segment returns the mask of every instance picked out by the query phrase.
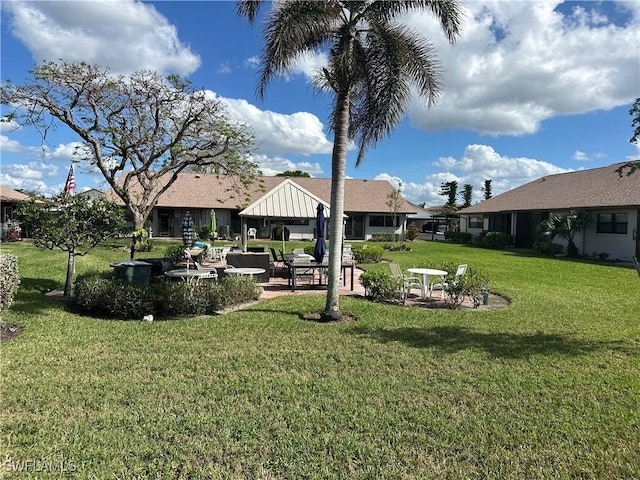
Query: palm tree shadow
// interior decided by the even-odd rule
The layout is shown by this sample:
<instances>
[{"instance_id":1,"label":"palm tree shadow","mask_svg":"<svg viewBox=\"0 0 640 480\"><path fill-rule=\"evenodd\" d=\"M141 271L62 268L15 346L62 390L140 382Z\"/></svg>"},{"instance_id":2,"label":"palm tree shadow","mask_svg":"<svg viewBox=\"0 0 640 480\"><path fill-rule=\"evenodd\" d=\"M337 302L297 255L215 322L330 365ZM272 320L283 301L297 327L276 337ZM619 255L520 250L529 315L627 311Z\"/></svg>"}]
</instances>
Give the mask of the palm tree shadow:
<instances>
[{"instance_id":1,"label":"palm tree shadow","mask_svg":"<svg viewBox=\"0 0 640 480\"><path fill-rule=\"evenodd\" d=\"M485 351L490 357L512 359L524 358L534 355L559 355L576 356L585 354L601 349L613 349L622 350L630 354L638 354L630 350L639 350L621 342L613 342L597 343L584 341L564 335L539 333L531 334L499 333L489 333L475 332L470 329L462 327L435 327L427 329L414 327L393 329L358 326L351 330L354 334L368 337L383 343L391 343L400 342L415 348L426 348L433 349L442 354L449 354L472 349Z\"/></svg>"}]
</instances>

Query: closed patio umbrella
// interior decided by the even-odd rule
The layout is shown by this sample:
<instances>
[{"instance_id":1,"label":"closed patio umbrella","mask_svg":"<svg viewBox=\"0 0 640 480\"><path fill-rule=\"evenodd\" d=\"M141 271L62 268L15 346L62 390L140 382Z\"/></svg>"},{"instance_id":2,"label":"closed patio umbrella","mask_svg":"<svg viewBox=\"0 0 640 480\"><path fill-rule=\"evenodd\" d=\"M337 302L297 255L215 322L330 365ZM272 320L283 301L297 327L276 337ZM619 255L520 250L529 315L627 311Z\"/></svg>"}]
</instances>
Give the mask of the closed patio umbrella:
<instances>
[{"instance_id":1,"label":"closed patio umbrella","mask_svg":"<svg viewBox=\"0 0 640 480\"><path fill-rule=\"evenodd\" d=\"M325 229L325 224L324 207L322 204L318 204L317 211L316 225L316 229L317 237L313 255L316 262L321 263L326 252Z\"/></svg>"},{"instance_id":2,"label":"closed patio umbrella","mask_svg":"<svg viewBox=\"0 0 640 480\"><path fill-rule=\"evenodd\" d=\"M214 242L217 237L217 220L216 216L215 209L211 209L210 213L211 231L211 238Z\"/></svg>"},{"instance_id":3,"label":"closed patio umbrella","mask_svg":"<svg viewBox=\"0 0 640 480\"><path fill-rule=\"evenodd\" d=\"M191 246L193 239L193 222L192 217L189 211L187 211L182 221L181 228L182 236L184 244L187 247Z\"/></svg>"}]
</instances>

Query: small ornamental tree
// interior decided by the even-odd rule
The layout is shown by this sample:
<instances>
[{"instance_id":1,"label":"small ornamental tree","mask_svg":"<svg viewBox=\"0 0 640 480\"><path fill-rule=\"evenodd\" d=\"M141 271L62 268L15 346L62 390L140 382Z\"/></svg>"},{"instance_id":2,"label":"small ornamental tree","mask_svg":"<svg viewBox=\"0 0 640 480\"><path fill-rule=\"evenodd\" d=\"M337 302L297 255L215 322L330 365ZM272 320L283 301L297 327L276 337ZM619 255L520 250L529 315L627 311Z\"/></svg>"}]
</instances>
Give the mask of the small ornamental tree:
<instances>
[{"instance_id":1,"label":"small ornamental tree","mask_svg":"<svg viewBox=\"0 0 640 480\"><path fill-rule=\"evenodd\" d=\"M75 268L75 257L85 255L89 250L108 238L116 236L124 232L125 224L122 208L116 204L100 197L91 199L83 195L69 196L60 195L51 199L40 201L31 200L19 203L16 213L17 217L31 225L30 235L33 239L35 246L52 250L56 248L68 252L68 258L66 278L64 290L64 296L70 296Z\"/></svg>"}]
</instances>

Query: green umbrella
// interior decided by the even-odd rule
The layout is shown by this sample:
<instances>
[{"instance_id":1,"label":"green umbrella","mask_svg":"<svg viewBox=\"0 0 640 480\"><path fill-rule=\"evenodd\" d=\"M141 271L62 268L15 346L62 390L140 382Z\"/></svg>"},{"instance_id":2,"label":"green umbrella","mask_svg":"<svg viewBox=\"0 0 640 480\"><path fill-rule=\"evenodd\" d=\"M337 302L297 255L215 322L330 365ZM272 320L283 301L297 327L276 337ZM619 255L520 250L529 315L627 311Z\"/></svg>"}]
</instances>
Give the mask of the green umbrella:
<instances>
[{"instance_id":1,"label":"green umbrella","mask_svg":"<svg viewBox=\"0 0 640 480\"><path fill-rule=\"evenodd\" d=\"M211 209L210 213L211 229L211 236L214 241L217 237L217 221L216 216L215 209Z\"/></svg>"}]
</instances>

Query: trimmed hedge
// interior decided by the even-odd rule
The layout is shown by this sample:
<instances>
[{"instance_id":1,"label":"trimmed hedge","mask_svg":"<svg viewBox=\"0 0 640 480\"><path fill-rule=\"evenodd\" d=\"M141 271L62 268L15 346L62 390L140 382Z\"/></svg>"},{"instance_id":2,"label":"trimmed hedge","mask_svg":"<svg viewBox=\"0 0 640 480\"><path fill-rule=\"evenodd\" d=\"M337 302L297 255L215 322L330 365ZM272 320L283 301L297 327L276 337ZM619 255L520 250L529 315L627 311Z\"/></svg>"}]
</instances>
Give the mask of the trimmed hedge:
<instances>
[{"instance_id":1,"label":"trimmed hedge","mask_svg":"<svg viewBox=\"0 0 640 480\"><path fill-rule=\"evenodd\" d=\"M352 252L355 259L357 263L378 263L382 261L385 251L382 247L378 245L374 245L360 244L352 244Z\"/></svg>"},{"instance_id":2,"label":"trimmed hedge","mask_svg":"<svg viewBox=\"0 0 640 480\"><path fill-rule=\"evenodd\" d=\"M259 287L252 278L240 276L236 277L225 277L218 281L154 283L147 286L124 283L111 277L111 272L94 273L84 274L77 279L75 289L76 302L83 312L92 316L130 320L140 320L145 316L150 314L159 319L178 316L211 314L231 306L258 299L260 294Z\"/></svg>"},{"instance_id":3,"label":"trimmed hedge","mask_svg":"<svg viewBox=\"0 0 640 480\"><path fill-rule=\"evenodd\" d=\"M12 254L0 254L0 312L1 312L7 309L13 304L14 298L19 286L20 282L18 266L18 260L16 256Z\"/></svg>"}]
</instances>

